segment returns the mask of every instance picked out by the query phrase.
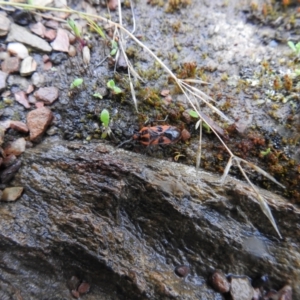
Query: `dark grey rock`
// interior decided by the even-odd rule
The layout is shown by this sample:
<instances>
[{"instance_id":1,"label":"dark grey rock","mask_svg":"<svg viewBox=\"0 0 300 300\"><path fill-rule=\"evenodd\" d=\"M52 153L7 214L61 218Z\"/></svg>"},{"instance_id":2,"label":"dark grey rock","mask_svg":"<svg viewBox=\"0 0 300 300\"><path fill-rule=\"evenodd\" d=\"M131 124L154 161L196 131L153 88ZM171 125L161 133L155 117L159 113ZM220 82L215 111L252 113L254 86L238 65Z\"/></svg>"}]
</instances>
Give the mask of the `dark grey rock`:
<instances>
[{"instance_id":1,"label":"dark grey rock","mask_svg":"<svg viewBox=\"0 0 300 300\"><path fill-rule=\"evenodd\" d=\"M1 206L0 231L0 266L2 282L8 283L5 287L1 287L2 293L10 293L10 286L19 291L24 299L60 299L71 296L67 283L73 275L92 285L90 292L84 296L87 300L98 299L221 299L221 295L205 284L212 268L225 270L232 273L246 274L253 278L261 269L271 275L270 288L282 286L289 281L296 299L300 297L298 281L300 270L292 261L297 261L300 241L294 228L300 221L299 209L289 204L282 198L269 192L261 191L271 208L284 240L279 240L272 226L261 211L252 190L242 182L229 178L224 186L217 184L219 178L204 172L197 173L193 167L162 161L100 144L63 143L54 138L50 138L43 143L25 151L22 157L23 166L10 184L24 187L25 192L17 202ZM267 244L267 253L260 257L244 249L242 240L253 235ZM190 274L184 280L173 273L179 261L189 262Z\"/></svg>"}]
</instances>

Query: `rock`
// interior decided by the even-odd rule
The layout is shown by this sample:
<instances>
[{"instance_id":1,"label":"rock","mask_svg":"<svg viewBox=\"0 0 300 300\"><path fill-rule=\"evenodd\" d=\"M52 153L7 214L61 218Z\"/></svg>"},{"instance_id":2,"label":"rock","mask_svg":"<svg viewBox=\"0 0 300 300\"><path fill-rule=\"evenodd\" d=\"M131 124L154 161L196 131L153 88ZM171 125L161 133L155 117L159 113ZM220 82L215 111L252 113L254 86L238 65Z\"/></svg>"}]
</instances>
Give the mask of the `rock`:
<instances>
[{"instance_id":1,"label":"rock","mask_svg":"<svg viewBox=\"0 0 300 300\"><path fill-rule=\"evenodd\" d=\"M5 51L6 52L0 52L0 60L4 60L10 57L10 54L9 53Z\"/></svg>"},{"instance_id":2,"label":"rock","mask_svg":"<svg viewBox=\"0 0 300 300\"><path fill-rule=\"evenodd\" d=\"M85 46L84 45L82 52L83 57L83 61L85 65L89 65L91 57L90 52L90 51L89 47Z\"/></svg>"},{"instance_id":3,"label":"rock","mask_svg":"<svg viewBox=\"0 0 300 300\"><path fill-rule=\"evenodd\" d=\"M112 11L116 10L118 6L118 0L109 0L108 3L108 8Z\"/></svg>"},{"instance_id":4,"label":"rock","mask_svg":"<svg viewBox=\"0 0 300 300\"><path fill-rule=\"evenodd\" d=\"M189 131L187 129L183 129L181 132L181 140L184 142L190 139L191 135Z\"/></svg>"},{"instance_id":5,"label":"rock","mask_svg":"<svg viewBox=\"0 0 300 300\"><path fill-rule=\"evenodd\" d=\"M6 40L8 42L19 42L44 52L51 52L52 48L51 47L46 41L39 37L31 33L26 29L22 27L15 24L11 24L11 28Z\"/></svg>"},{"instance_id":6,"label":"rock","mask_svg":"<svg viewBox=\"0 0 300 300\"><path fill-rule=\"evenodd\" d=\"M33 24L30 26L30 30L37 35L43 38L44 38L46 30L45 26L40 22L36 22L38 23Z\"/></svg>"},{"instance_id":7,"label":"rock","mask_svg":"<svg viewBox=\"0 0 300 300\"><path fill-rule=\"evenodd\" d=\"M45 104L50 105L58 98L58 88L54 87L45 87L43 88L39 88L34 94L35 97L39 100L43 101Z\"/></svg>"},{"instance_id":8,"label":"rock","mask_svg":"<svg viewBox=\"0 0 300 300\"><path fill-rule=\"evenodd\" d=\"M10 27L10 21L7 17L2 14L0 14L0 36L4 36L7 35L8 32Z\"/></svg>"},{"instance_id":9,"label":"rock","mask_svg":"<svg viewBox=\"0 0 300 300\"><path fill-rule=\"evenodd\" d=\"M59 23L57 21L53 20L48 20L45 24L45 26L53 29L58 29L59 25Z\"/></svg>"},{"instance_id":10,"label":"rock","mask_svg":"<svg viewBox=\"0 0 300 300\"><path fill-rule=\"evenodd\" d=\"M9 43L7 47L7 51L12 55L17 57L21 59L23 59L29 56L28 50L27 49L23 44L15 42L16 43Z\"/></svg>"},{"instance_id":11,"label":"rock","mask_svg":"<svg viewBox=\"0 0 300 300\"><path fill-rule=\"evenodd\" d=\"M27 95L33 92L34 91L34 87L31 83L26 90L26 93Z\"/></svg>"},{"instance_id":12,"label":"rock","mask_svg":"<svg viewBox=\"0 0 300 300\"><path fill-rule=\"evenodd\" d=\"M52 30L46 30L45 35L46 40L49 41L53 41L56 37L56 31L51 29Z\"/></svg>"},{"instance_id":13,"label":"rock","mask_svg":"<svg viewBox=\"0 0 300 300\"><path fill-rule=\"evenodd\" d=\"M15 130L23 133L27 133L29 130L26 124L20 121L15 121L11 120L10 123L10 128L14 129Z\"/></svg>"},{"instance_id":14,"label":"rock","mask_svg":"<svg viewBox=\"0 0 300 300\"><path fill-rule=\"evenodd\" d=\"M179 265L181 266L177 266L174 271L176 275L178 275L180 277L185 277L189 274L190 270L190 268L188 266L184 265Z\"/></svg>"},{"instance_id":15,"label":"rock","mask_svg":"<svg viewBox=\"0 0 300 300\"><path fill-rule=\"evenodd\" d=\"M39 102L41 101L35 103L36 108L40 108L45 106L44 102Z\"/></svg>"},{"instance_id":16,"label":"rock","mask_svg":"<svg viewBox=\"0 0 300 300\"><path fill-rule=\"evenodd\" d=\"M20 160L16 160L14 163L3 171L1 172L0 177L2 183L8 183L16 174L20 168L21 166L21 162Z\"/></svg>"},{"instance_id":17,"label":"rock","mask_svg":"<svg viewBox=\"0 0 300 300\"><path fill-rule=\"evenodd\" d=\"M2 92L6 87L6 81L8 74L0 70L0 92Z\"/></svg>"},{"instance_id":18,"label":"rock","mask_svg":"<svg viewBox=\"0 0 300 300\"><path fill-rule=\"evenodd\" d=\"M8 57L8 58L4 60L1 64L1 67L2 71L9 74L19 72L20 62L19 58L15 57Z\"/></svg>"},{"instance_id":19,"label":"rock","mask_svg":"<svg viewBox=\"0 0 300 300\"><path fill-rule=\"evenodd\" d=\"M70 45L68 53L69 56L72 57L76 56L76 48L72 45Z\"/></svg>"},{"instance_id":20,"label":"rock","mask_svg":"<svg viewBox=\"0 0 300 300\"><path fill-rule=\"evenodd\" d=\"M11 154L4 158L3 162L3 166L6 168L7 168L15 163L16 163L17 159L17 157L15 155Z\"/></svg>"},{"instance_id":21,"label":"rock","mask_svg":"<svg viewBox=\"0 0 300 300\"><path fill-rule=\"evenodd\" d=\"M32 16L30 12L31 11L25 10L16 9L12 15L14 22L22 26L26 26L29 25L32 20Z\"/></svg>"},{"instance_id":22,"label":"rock","mask_svg":"<svg viewBox=\"0 0 300 300\"><path fill-rule=\"evenodd\" d=\"M53 0L32 0L32 4L36 6L46 6L52 4Z\"/></svg>"},{"instance_id":23,"label":"rock","mask_svg":"<svg viewBox=\"0 0 300 300\"><path fill-rule=\"evenodd\" d=\"M287 285L285 286L281 289L280 290L278 293L278 300L292 300L292 290L291 286Z\"/></svg>"},{"instance_id":24,"label":"rock","mask_svg":"<svg viewBox=\"0 0 300 300\"><path fill-rule=\"evenodd\" d=\"M248 278L244 277L240 278L235 278L234 276L231 280L230 295L231 293L232 300L252 300L253 294L253 288Z\"/></svg>"},{"instance_id":25,"label":"rock","mask_svg":"<svg viewBox=\"0 0 300 300\"><path fill-rule=\"evenodd\" d=\"M226 270L240 270L249 275L260 269L272 276L271 288L292 280L294 299L300 299L299 277L300 271L298 265L300 241L294 225L300 222L299 208L277 194L258 189L276 215L276 220L286 242L278 239L271 225L260 220L266 220L253 193L247 184L228 176L225 185L218 185L219 177L192 167L165 161L115 148L103 143L84 144L80 142L69 143L55 137L47 139L22 154L23 165L14 178L13 186L23 186L25 191L20 200L10 205L0 205L0 245L0 258L6 265L0 264L2 282L13 282L14 291L20 290L32 300L45 299L70 299L70 292L66 287L66 279L76 274L89 279L93 289L91 295L84 295L81 299L202 299L219 300L225 298L206 284L208 266L221 266ZM260 259L243 249L243 239L252 234L268 242L269 257ZM186 280L182 280L174 274L174 261L188 261L191 272ZM9 293L9 286L1 285L1 293ZM241 215L241 211L248 217L246 221ZM33 282L35 295L31 297Z\"/></svg>"},{"instance_id":26,"label":"rock","mask_svg":"<svg viewBox=\"0 0 300 300\"><path fill-rule=\"evenodd\" d=\"M74 276L73 275L67 283L67 287L70 289L68 290L77 290L80 283L80 281L78 277Z\"/></svg>"},{"instance_id":27,"label":"rock","mask_svg":"<svg viewBox=\"0 0 300 300\"><path fill-rule=\"evenodd\" d=\"M65 0L54 0L54 6L58 8L66 7L67 5L67 1Z\"/></svg>"},{"instance_id":28,"label":"rock","mask_svg":"<svg viewBox=\"0 0 300 300\"><path fill-rule=\"evenodd\" d=\"M68 58L68 56L64 53L58 52L60 53L55 52L53 53L52 53L50 58L52 63L55 65L57 65L61 64L63 60L67 60Z\"/></svg>"},{"instance_id":29,"label":"rock","mask_svg":"<svg viewBox=\"0 0 300 300\"><path fill-rule=\"evenodd\" d=\"M215 270L211 276L210 275L209 281L211 285L217 292L221 293L225 293L229 292L230 288L230 284L227 279L225 274L220 270Z\"/></svg>"},{"instance_id":30,"label":"rock","mask_svg":"<svg viewBox=\"0 0 300 300\"><path fill-rule=\"evenodd\" d=\"M80 294L81 295L88 293L90 288L90 284L86 282L83 282L79 285L78 290L78 291Z\"/></svg>"},{"instance_id":31,"label":"rock","mask_svg":"<svg viewBox=\"0 0 300 300\"><path fill-rule=\"evenodd\" d=\"M34 141L41 137L47 129L50 124L51 124L53 119L53 115L50 109L46 107L41 107L29 112L27 116L27 123L30 133L30 141Z\"/></svg>"},{"instance_id":32,"label":"rock","mask_svg":"<svg viewBox=\"0 0 300 300\"><path fill-rule=\"evenodd\" d=\"M48 61L49 62L44 63L43 67L43 71L44 69L46 71L51 69L52 67L52 62Z\"/></svg>"},{"instance_id":33,"label":"rock","mask_svg":"<svg viewBox=\"0 0 300 300\"><path fill-rule=\"evenodd\" d=\"M26 142L24 138L20 138L8 144L4 151L6 155L13 155L18 156L24 152L26 148Z\"/></svg>"},{"instance_id":34,"label":"rock","mask_svg":"<svg viewBox=\"0 0 300 300\"><path fill-rule=\"evenodd\" d=\"M11 201L9 202L15 201L21 196L23 191L23 187L11 187L9 188L5 188L1 197L1 201Z\"/></svg>"},{"instance_id":35,"label":"rock","mask_svg":"<svg viewBox=\"0 0 300 300\"><path fill-rule=\"evenodd\" d=\"M29 109L30 107L30 105L28 101L26 93L22 91L21 91L14 93L15 99L15 100L24 106L25 108Z\"/></svg>"},{"instance_id":36,"label":"rock","mask_svg":"<svg viewBox=\"0 0 300 300\"><path fill-rule=\"evenodd\" d=\"M80 296L79 292L76 290L71 290L71 292L72 296L76 299L78 299Z\"/></svg>"},{"instance_id":37,"label":"rock","mask_svg":"<svg viewBox=\"0 0 300 300\"><path fill-rule=\"evenodd\" d=\"M59 28L57 32L56 38L55 39L51 44L53 50L64 52L68 52L69 46L69 40L67 31Z\"/></svg>"},{"instance_id":38,"label":"rock","mask_svg":"<svg viewBox=\"0 0 300 300\"><path fill-rule=\"evenodd\" d=\"M31 78L32 82L33 85L37 87L41 87L44 84L45 80L44 75L41 73L35 72L32 76Z\"/></svg>"},{"instance_id":39,"label":"rock","mask_svg":"<svg viewBox=\"0 0 300 300\"><path fill-rule=\"evenodd\" d=\"M21 90L27 90L30 85L30 81L26 78L23 77L19 75L11 75L8 77L7 84L13 86L11 85L17 86Z\"/></svg>"},{"instance_id":40,"label":"rock","mask_svg":"<svg viewBox=\"0 0 300 300\"><path fill-rule=\"evenodd\" d=\"M21 76L28 76L32 74L32 73L36 71L37 65L36 61L30 56L28 56L22 61L20 71Z\"/></svg>"}]
</instances>

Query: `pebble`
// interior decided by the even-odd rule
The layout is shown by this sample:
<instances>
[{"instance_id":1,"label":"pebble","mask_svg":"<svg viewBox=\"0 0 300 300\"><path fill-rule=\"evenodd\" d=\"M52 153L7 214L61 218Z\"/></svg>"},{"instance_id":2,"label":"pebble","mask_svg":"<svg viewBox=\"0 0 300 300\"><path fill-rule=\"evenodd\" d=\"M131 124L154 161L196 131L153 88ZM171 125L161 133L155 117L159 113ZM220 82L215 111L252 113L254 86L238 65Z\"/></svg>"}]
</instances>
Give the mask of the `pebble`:
<instances>
[{"instance_id":1,"label":"pebble","mask_svg":"<svg viewBox=\"0 0 300 300\"><path fill-rule=\"evenodd\" d=\"M184 265L179 265L181 266L177 266L174 271L177 276L181 277L185 277L189 274L190 270L188 266Z\"/></svg>"},{"instance_id":2,"label":"pebble","mask_svg":"<svg viewBox=\"0 0 300 300\"><path fill-rule=\"evenodd\" d=\"M11 23L9 19L5 16L2 13L0 16L0 36L4 36L7 35L8 32L10 27L10 23Z\"/></svg>"},{"instance_id":3,"label":"pebble","mask_svg":"<svg viewBox=\"0 0 300 300\"><path fill-rule=\"evenodd\" d=\"M5 51L6 52L0 52L0 60L4 60L10 57L10 54L9 53Z\"/></svg>"},{"instance_id":4,"label":"pebble","mask_svg":"<svg viewBox=\"0 0 300 300\"><path fill-rule=\"evenodd\" d=\"M33 34L23 27L15 24L11 24L10 32L9 33L6 40L8 42L19 42L44 52L51 52L52 50L51 46L43 39Z\"/></svg>"},{"instance_id":5,"label":"pebble","mask_svg":"<svg viewBox=\"0 0 300 300\"><path fill-rule=\"evenodd\" d=\"M68 53L69 56L72 57L76 56L76 48L72 45L70 45Z\"/></svg>"},{"instance_id":6,"label":"pebble","mask_svg":"<svg viewBox=\"0 0 300 300\"><path fill-rule=\"evenodd\" d=\"M188 140L189 138L190 140L191 135L189 131L187 129L183 129L181 133L181 140L184 142Z\"/></svg>"},{"instance_id":7,"label":"pebble","mask_svg":"<svg viewBox=\"0 0 300 300\"><path fill-rule=\"evenodd\" d=\"M51 61L54 65L58 65L62 63L62 61L67 60L68 58L68 57L65 53L57 52L59 53L56 52L52 53L50 57Z\"/></svg>"},{"instance_id":8,"label":"pebble","mask_svg":"<svg viewBox=\"0 0 300 300\"><path fill-rule=\"evenodd\" d=\"M279 289L278 296L278 300L292 300L292 290L291 286L288 285L284 286L280 291Z\"/></svg>"},{"instance_id":9,"label":"pebble","mask_svg":"<svg viewBox=\"0 0 300 300\"><path fill-rule=\"evenodd\" d=\"M22 26L26 26L29 25L32 20L32 16L30 12L28 10L24 10L16 9L13 14L12 17L15 23L16 23Z\"/></svg>"},{"instance_id":10,"label":"pebble","mask_svg":"<svg viewBox=\"0 0 300 300\"><path fill-rule=\"evenodd\" d=\"M29 131L29 130L26 124L20 121L15 121L11 120L10 123L10 128L11 128L19 132L26 133Z\"/></svg>"},{"instance_id":11,"label":"pebble","mask_svg":"<svg viewBox=\"0 0 300 300\"><path fill-rule=\"evenodd\" d=\"M21 162L20 160L16 160L15 163L7 168L1 173L0 178L2 183L8 183L15 175L18 171L21 166Z\"/></svg>"},{"instance_id":12,"label":"pebble","mask_svg":"<svg viewBox=\"0 0 300 300\"><path fill-rule=\"evenodd\" d=\"M37 23L30 25L30 30L37 35L43 38L44 38L46 30L45 26L40 22L37 22Z\"/></svg>"},{"instance_id":13,"label":"pebble","mask_svg":"<svg viewBox=\"0 0 300 300\"><path fill-rule=\"evenodd\" d=\"M30 141L34 141L41 137L47 129L52 122L53 118L53 114L49 108L45 107L41 107L31 111L27 114L27 123L30 133Z\"/></svg>"},{"instance_id":14,"label":"pebble","mask_svg":"<svg viewBox=\"0 0 300 300\"><path fill-rule=\"evenodd\" d=\"M27 90L30 84L29 80L19 75L10 75L7 81L8 85L12 86L16 86L21 90Z\"/></svg>"},{"instance_id":15,"label":"pebble","mask_svg":"<svg viewBox=\"0 0 300 300\"><path fill-rule=\"evenodd\" d=\"M7 46L7 51L12 55L18 57L18 58L23 59L29 56L28 50L23 44L16 42L12 42L14 43L9 43Z\"/></svg>"},{"instance_id":16,"label":"pebble","mask_svg":"<svg viewBox=\"0 0 300 300\"><path fill-rule=\"evenodd\" d=\"M34 94L34 95L37 99L42 101L46 104L51 105L58 97L58 88L54 87L45 87L43 88L39 88Z\"/></svg>"},{"instance_id":17,"label":"pebble","mask_svg":"<svg viewBox=\"0 0 300 300\"><path fill-rule=\"evenodd\" d=\"M52 29L48 30L46 30L45 35L45 39L49 41L53 41L56 37L56 31Z\"/></svg>"},{"instance_id":18,"label":"pebble","mask_svg":"<svg viewBox=\"0 0 300 300\"><path fill-rule=\"evenodd\" d=\"M108 4L107 4L109 9L112 11L116 10L118 6L118 0L109 0Z\"/></svg>"},{"instance_id":19,"label":"pebble","mask_svg":"<svg viewBox=\"0 0 300 300\"><path fill-rule=\"evenodd\" d=\"M15 201L21 196L23 191L23 187L11 187L9 188L5 188L3 192L1 197L1 201L11 201L9 202Z\"/></svg>"},{"instance_id":20,"label":"pebble","mask_svg":"<svg viewBox=\"0 0 300 300\"><path fill-rule=\"evenodd\" d=\"M34 57L28 56L22 61L20 71L21 76L28 76L32 74L32 73L36 71L37 67L37 62L32 58Z\"/></svg>"},{"instance_id":21,"label":"pebble","mask_svg":"<svg viewBox=\"0 0 300 300\"><path fill-rule=\"evenodd\" d=\"M57 21L53 20L50 20L46 22L45 25L45 26L53 29L57 29L59 27L59 23Z\"/></svg>"},{"instance_id":22,"label":"pebble","mask_svg":"<svg viewBox=\"0 0 300 300\"><path fill-rule=\"evenodd\" d=\"M79 286L78 288L78 292L82 295L88 293L90 289L90 284L86 282L82 282Z\"/></svg>"},{"instance_id":23,"label":"pebble","mask_svg":"<svg viewBox=\"0 0 300 300\"><path fill-rule=\"evenodd\" d=\"M40 73L36 72L32 75L32 78L31 76L32 84L37 87L41 87L44 84L45 80L44 75Z\"/></svg>"},{"instance_id":24,"label":"pebble","mask_svg":"<svg viewBox=\"0 0 300 300\"><path fill-rule=\"evenodd\" d=\"M8 155L13 155L18 156L24 152L26 148L26 142L24 138L20 138L8 144L4 150L5 154Z\"/></svg>"},{"instance_id":25,"label":"pebble","mask_svg":"<svg viewBox=\"0 0 300 300\"><path fill-rule=\"evenodd\" d=\"M33 92L34 88L35 87L31 84L29 84L27 89L26 90L26 94L29 94Z\"/></svg>"},{"instance_id":26,"label":"pebble","mask_svg":"<svg viewBox=\"0 0 300 300\"><path fill-rule=\"evenodd\" d=\"M90 51L89 47L85 46L84 46L82 51L83 57L83 61L85 65L89 65L91 57L90 52Z\"/></svg>"},{"instance_id":27,"label":"pebble","mask_svg":"<svg viewBox=\"0 0 300 300\"><path fill-rule=\"evenodd\" d=\"M6 87L6 81L8 74L0 70L0 92L2 92Z\"/></svg>"},{"instance_id":28,"label":"pebble","mask_svg":"<svg viewBox=\"0 0 300 300\"><path fill-rule=\"evenodd\" d=\"M248 278L233 278L235 277L231 278L231 285L230 292L232 299L233 300L252 300L253 294L253 288Z\"/></svg>"},{"instance_id":29,"label":"pebble","mask_svg":"<svg viewBox=\"0 0 300 300\"><path fill-rule=\"evenodd\" d=\"M9 74L18 72L20 67L20 62L19 58L15 57L8 57L8 58L4 60L1 64L1 67L2 71Z\"/></svg>"},{"instance_id":30,"label":"pebble","mask_svg":"<svg viewBox=\"0 0 300 300\"><path fill-rule=\"evenodd\" d=\"M57 51L66 52L68 52L69 46L69 41L68 34L66 30L58 28L57 33L55 40L51 43L52 48Z\"/></svg>"},{"instance_id":31,"label":"pebble","mask_svg":"<svg viewBox=\"0 0 300 300\"><path fill-rule=\"evenodd\" d=\"M52 62L48 61L49 62L44 63L43 67L43 71L44 69L46 71L51 69L52 67Z\"/></svg>"},{"instance_id":32,"label":"pebble","mask_svg":"<svg viewBox=\"0 0 300 300\"><path fill-rule=\"evenodd\" d=\"M11 154L12 155L9 155L3 159L3 165L6 169L7 168L15 163L17 159L15 155Z\"/></svg>"},{"instance_id":33,"label":"pebble","mask_svg":"<svg viewBox=\"0 0 300 300\"><path fill-rule=\"evenodd\" d=\"M220 270L217 270L210 276L209 281L210 283L213 288L220 293L225 293L229 292L230 288L230 284L227 279L225 274Z\"/></svg>"},{"instance_id":34,"label":"pebble","mask_svg":"<svg viewBox=\"0 0 300 300\"><path fill-rule=\"evenodd\" d=\"M70 290L77 290L78 286L79 286L80 282L79 278L75 276L73 276L69 279L71 280L68 280L67 285Z\"/></svg>"},{"instance_id":35,"label":"pebble","mask_svg":"<svg viewBox=\"0 0 300 300\"><path fill-rule=\"evenodd\" d=\"M14 94L15 98L15 100L24 106L25 108L29 109L30 107L30 105L28 101L26 93L23 91L19 91Z\"/></svg>"}]
</instances>

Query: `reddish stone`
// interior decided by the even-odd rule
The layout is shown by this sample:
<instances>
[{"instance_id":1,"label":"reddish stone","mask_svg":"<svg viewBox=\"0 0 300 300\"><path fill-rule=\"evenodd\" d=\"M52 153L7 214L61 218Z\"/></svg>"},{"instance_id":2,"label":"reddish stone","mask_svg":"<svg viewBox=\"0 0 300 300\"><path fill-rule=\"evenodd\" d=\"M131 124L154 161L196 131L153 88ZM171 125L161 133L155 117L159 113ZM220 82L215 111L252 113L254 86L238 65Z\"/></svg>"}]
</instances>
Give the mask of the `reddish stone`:
<instances>
[{"instance_id":1,"label":"reddish stone","mask_svg":"<svg viewBox=\"0 0 300 300\"><path fill-rule=\"evenodd\" d=\"M181 133L181 137L182 141L188 141L186 140L190 139L191 135L189 131L185 129L183 129Z\"/></svg>"},{"instance_id":2,"label":"reddish stone","mask_svg":"<svg viewBox=\"0 0 300 300\"><path fill-rule=\"evenodd\" d=\"M216 270L211 276L209 281L213 288L220 293L225 293L229 292L230 288L230 284L227 279L225 274L221 271L220 270Z\"/></svg>"},{"instance_id":3,"label":"reddish stone","mask_svg":"<svg viewBox=\"0 0 300 300\"><path fill-rule=\"evenodd\" d=\"M48 29L45 33L45 39L49 41L53 41L56 37L57 34L55 30L51 29L49 31Z\"/></svg>"},{"instance_id":4,"label":"reddish stone","mask_svg":"<svg viewBox=\"0 0 300 300\"><path fill-rule=\"evenodd\" d=\"M9 74L18 72L20 67L20 62L19 58L15 57L7 57L1 64L1 69L4 73L8 73Z\"/></svg>"},{"instance_id":5,"label":"reddish stone","mask_svg":"<svg viewBox=\"0 0 300 300\"><path fill-rule=\"evenodd\" d=\"M35 97L40 100L44 102L44 103L49 105L53 103L58 97L58 88L54 87L45 87L37 90L34 94Z\"/></svg>"},{"instance_id":6,"label":"reddish stone","mask_svg":"<svg viewBox=\"0 0 300 300\"><path fill-rule=\"evenodd\" d=\"M30 26L30 30L34 33L43 38L44 38L46 29L44 25L40 22L36 23Z\"/></svg>"},{"instance_id":7,"label":"reddish stone","mask_svg":"<svg viewBox=\"0 0 300 300\"><path fill-rule=\"evenodd\" d=\"M49 108L45 107L41 107L36 109L29 112L27 116L27 123L30 133L30 140L32 141L36 140L42 136L52 122L53 118L53 114Z\"/></svg>"},{"instance_id":8,"label":"reddish stone","mask_svg":"<svg viewBox=\"0 0 300 300\"><path fill-rule=\"evenodd\" d=\"M84 294L88 293L90 288L90 284L86 282L83 282L79 285L78 290L78 291L81 295Z\"/></svg>"},{"instance_id":9,"label":"reddish stone","mask_svg":"<svg viewBox=\"0 0 300 300\"><path fill-rule=\"evenodd\" d=\"M15 130L20 132L27 133L29 131L27 125L24 123L20 121L10 121L10 128L11 128Z\"/></svg>"},{"instance_id":10,"label":"reddish stone","mask_svg":"<svg viewBox=\"0 0 300 300\"><path fill-rule=\"evenodd\" d=\"M25 92L21 91L19 91L14 94L16 101L23 105L26 109L30 108L30 104L29 103L26 95Z\"/></svg>"}]
</instances>

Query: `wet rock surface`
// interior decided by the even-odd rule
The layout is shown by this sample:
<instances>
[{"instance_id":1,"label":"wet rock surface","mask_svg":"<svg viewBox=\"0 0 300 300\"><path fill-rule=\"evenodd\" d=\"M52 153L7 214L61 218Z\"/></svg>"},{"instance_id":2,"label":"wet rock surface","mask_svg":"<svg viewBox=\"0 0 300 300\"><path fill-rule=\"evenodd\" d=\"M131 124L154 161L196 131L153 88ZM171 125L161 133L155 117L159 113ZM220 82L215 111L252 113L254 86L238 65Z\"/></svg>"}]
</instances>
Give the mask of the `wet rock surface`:
<instances>
[{"instance_id":1,"label":"wet rock surface","mask_svg":"<svg viewBox=\"0 0 300 300\"><path fill-rule=\"evenodd\" d=\"M246 184L229 178L224 187L218 184L219 178L207 173L196 173L195 168L159 160L113 148L104 144L64 143L52 137L34 148L26 150L22 157L23 166L13 181L14 186L23 186L25 191L20 199L12 204L2 203L0 207L0 224L1 294L2 298L18 299L17 294L25 299L71 299L72 295L80 296L79 289L80 283L89 283L82 287L85 299L224 299L206 283L211 269L223 269L226 273L245 274L253 278L262 272L269 275L269 287L276 289L290 282L283 295L289 295L292 287L294 299L300 298L299 279L299 231L295 230L295 224L299 224L300 218L299 209L288 203L282 198L269 192L261 191L268 202L284 238L280 240L261 211L253 193ZM244 239L250 237L259 241L266 247L254 253L244 246ZM177 276L174 270L183 264L191 270L185 278ZM68 281L75 275L79 280Z\"/></svg>"}]
</instances>

